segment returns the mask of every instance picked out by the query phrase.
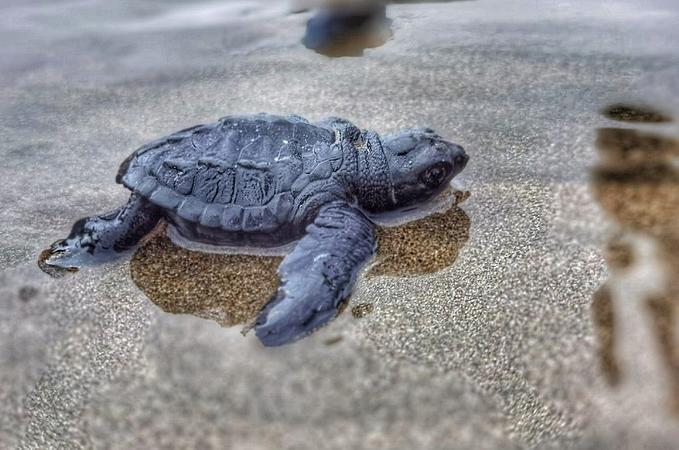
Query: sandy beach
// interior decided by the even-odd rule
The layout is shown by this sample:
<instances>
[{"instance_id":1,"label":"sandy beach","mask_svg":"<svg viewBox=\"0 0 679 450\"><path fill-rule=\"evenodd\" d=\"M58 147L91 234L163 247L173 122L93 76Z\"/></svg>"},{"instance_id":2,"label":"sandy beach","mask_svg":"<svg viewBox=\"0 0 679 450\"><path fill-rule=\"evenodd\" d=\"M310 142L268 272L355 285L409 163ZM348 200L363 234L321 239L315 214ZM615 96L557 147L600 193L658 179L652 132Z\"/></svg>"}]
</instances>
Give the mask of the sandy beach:
<instances>
[{"instance_id":1,"label":"sandy beach","mask_svg":"<svg viewBox=\"0 0 679 450\"><path fill-rule=\"evenodd\" d=\"M647 198L627 194L636 216L669 217L658 234L616 214L607 186L591 185L601 127L626 128L671 139L679 138L679 7L669 0L638 0L545 2L487 0L388 5L392 37L358 57L328 58L300 44L311 12L290 14L285 3L261 1L8 1L0 7L0 82L0 381L0 448L469 449L548 448L679 448L679 413L672 411L672 351L658 345L653 318L628 287L609 306L616 310L616 359L621 379L614 385L601 363L601 316L593 318L592 300L602 285L616 281L607 253L608 243L623 231L634 248L662 248L677 215L646 211ZM448 219L425 225L440 238L430 239L416 227L392 234L389 252L398 256L361 278L346 310L328 326L292 345L268 349L240 329L257 304L224 310L204 300L198 314L183 304L166 307L146 296L163 291L143 284L166 268L157 253L174 251L161 241L129 258L53 280L35 264L40 251L66 235L75 219L119 207L130 193L113 180L119 165L136 147L171 132L228 115L263 111L318 119L330 115L344 117L363 127L386 133L405 127L428 126L466 149L471 161L454 183L470 195ZM666 122L623 121L600 112L613 103L642 104L669 117ZM637 278L676 290L676 272L648 261ZM237 289L269 292L270 281L259 283L252 270L274 271L276 264L237 260L249 272ZM417 250L433 258L423 271L398 270L418 260ZM679 356L679 306L669 323ZM200 292L216 295L229 283L204 287ZM192 266L205 267L224 260L214 255ZM670 176L667 189L674 196L679 188Z\"/></svg>"}]
</instances>

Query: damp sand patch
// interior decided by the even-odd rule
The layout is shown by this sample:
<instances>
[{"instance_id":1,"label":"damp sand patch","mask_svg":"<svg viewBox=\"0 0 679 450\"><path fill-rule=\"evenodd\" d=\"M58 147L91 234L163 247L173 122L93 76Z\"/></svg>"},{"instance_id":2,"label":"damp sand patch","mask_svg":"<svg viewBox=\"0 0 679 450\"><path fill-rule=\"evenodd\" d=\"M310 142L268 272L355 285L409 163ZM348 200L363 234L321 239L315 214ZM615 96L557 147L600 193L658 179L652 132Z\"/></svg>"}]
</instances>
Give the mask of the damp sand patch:
<instances>
[{"instance_id":1,"label":"damp sand patch","mask_svg":"<svg viewBox=\"0 0 679 450\"><path fill-rule=\"evenodd\" d=\"M164 233L159 233L138 249L131 260L130 267L133 280L149 299L166 312L177 314L190 314L206 319L213 320L223 326L231 326L247 322L254 318L268 300L276 291L278 284L277 268L283 258L279 256L234 255L194 252L175 245Z\"/></svg>"},{"instance_id":2,"label":"damp sand patch","mask_svg":"<svg viewBox=\"0 0 679 450\"><path fill-rule=\"evenodd\" d=\"M138 248L131 260L130 267L132 279L151 301L168 313L187 314L214 321L223 326L232 326L252 322L266 303L274 295L279 284L277 269L282 260L282 256L206 253L186 249L173 243L162 228ZM403 225L389 228L378 227L378 250L373 264L368 268L367 277L388 276L415 276L439 271L453 264L469 235L470 219L462 209L455 205L449 209ZM362 317L374 310L370 305L361 307L357 313L352 312L353 317Z\"/></svg>"}]
</instances>

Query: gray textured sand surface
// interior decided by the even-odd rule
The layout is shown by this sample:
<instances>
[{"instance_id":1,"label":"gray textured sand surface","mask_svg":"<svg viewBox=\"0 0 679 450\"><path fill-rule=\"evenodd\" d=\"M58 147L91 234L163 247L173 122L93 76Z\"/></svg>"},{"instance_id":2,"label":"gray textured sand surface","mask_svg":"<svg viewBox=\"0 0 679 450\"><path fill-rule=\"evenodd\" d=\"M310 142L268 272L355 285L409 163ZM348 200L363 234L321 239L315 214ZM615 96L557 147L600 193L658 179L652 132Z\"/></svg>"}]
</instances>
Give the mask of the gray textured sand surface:
<instances>
[{"instance_id":1,"label":"gray textured sand surface","mask_svg":"<svg viewBox=\"0 0 679 450\"><path fill-rule=\"evenodd\" d=\"M614 227L592 197L588 181L595 159L595 129L612 123L598 112L612 101L642 101L679 117L679 8L670 1L480 1L390 6L394 38L360 58L329 59L309 51L299 44L308 15L288 15L282 3L247 1L9 1L0 7L0 184L0 447L331 449L358 448L412 449L483 448L679 448L679 420L667 411L664 374L644 319L629 311L622 320L636 325L623 336L627 374L620 386L610 388L600 371L591 313L592 294L608 275L601 249ZM34 265L39 251L67 232L74 219L118 207L128 194L113 181L119 163L135 148L158 136L231 113L296 113L316 120L328 114L346 117L363 127L388 132L404 126L430 126L465 147L472 159L458 181L472 195L462 206L471 220L470 237L454 264L438 273L411 278L381 277L361 280L351 304L373 303L373 312L358 320L346 313L315 335L285 348L264 349L253 336L193 316L167 314L151 303L131 281L128 261L84 271L52 281ZM678 134L676 122L657 126L661 132Z\"/></svg>"}]
</instances>

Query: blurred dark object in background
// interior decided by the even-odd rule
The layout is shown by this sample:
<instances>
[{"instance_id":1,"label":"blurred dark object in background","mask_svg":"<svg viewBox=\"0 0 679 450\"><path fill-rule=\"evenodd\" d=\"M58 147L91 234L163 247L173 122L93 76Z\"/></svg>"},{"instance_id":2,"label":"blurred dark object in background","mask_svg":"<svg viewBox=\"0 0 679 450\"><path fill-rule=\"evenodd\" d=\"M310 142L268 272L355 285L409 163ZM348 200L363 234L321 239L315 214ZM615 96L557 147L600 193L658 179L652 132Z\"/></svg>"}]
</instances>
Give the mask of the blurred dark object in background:
<instances>
[{"instance_id":1,"label":"blurred dark object in background","mask_svg":"<svg viewBox=\"0 0 679 450\"><path fill-rule=\"evenodd\" d=\"M324 55L335 57L346 56L361 56L366 48L373 48L383 45L392 35L390 27L391 21L386 16L386 6L381 3L370 2L366 3L321 8L307 23L306 33L302 41L306 47Z\"/></svg>"},{"instance_id":2,"label":"blurred dark object in background","mask_svg":"<svg viewBox=\"0 0 679 450\"><path fill-rule=\"evenodd\" d=\"M386 5L392 3L396 4L415 3L440 3L464 0L317 0L298 0L290 2L290 9L294 14L318 8L318 12L307 22L306 35L301 41L306 47L324 55L333 57L352 56L362 56L365 49L378 47L384 44L393 34L391 28L392 21L386 17Z\"/></svg>"}]
</instances>

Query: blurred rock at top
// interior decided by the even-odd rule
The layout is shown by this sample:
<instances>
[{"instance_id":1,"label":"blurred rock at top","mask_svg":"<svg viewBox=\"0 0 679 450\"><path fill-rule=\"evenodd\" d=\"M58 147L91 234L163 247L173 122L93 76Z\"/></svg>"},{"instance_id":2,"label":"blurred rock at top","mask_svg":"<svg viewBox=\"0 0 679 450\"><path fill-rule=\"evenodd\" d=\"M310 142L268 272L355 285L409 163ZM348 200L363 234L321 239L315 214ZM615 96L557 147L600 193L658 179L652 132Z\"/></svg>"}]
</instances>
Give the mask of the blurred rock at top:
<instances>
[{"instance_id":1,"label":"blurred rock at top","mask_svg":"<svg viewBox=\"0 0 679 450\"><path fill-rule=\"evenodd\" d=\"M306 47L324 55L333 57L352 56L362 56L365 49L379 47L392 37L391 21L386 14L388 3L424 3L416 0L391 1L383 0L297 0L290 3L291 12L301 12L311 9L319 9L307 22L306 33L302 41Z\"/></svg>"}]
</instances>

